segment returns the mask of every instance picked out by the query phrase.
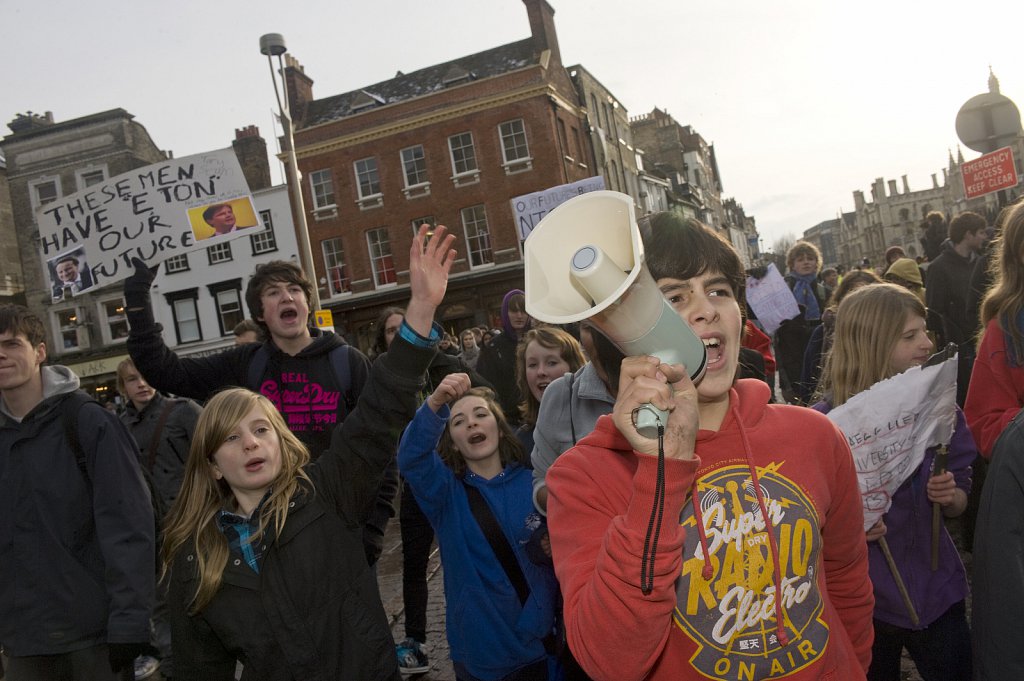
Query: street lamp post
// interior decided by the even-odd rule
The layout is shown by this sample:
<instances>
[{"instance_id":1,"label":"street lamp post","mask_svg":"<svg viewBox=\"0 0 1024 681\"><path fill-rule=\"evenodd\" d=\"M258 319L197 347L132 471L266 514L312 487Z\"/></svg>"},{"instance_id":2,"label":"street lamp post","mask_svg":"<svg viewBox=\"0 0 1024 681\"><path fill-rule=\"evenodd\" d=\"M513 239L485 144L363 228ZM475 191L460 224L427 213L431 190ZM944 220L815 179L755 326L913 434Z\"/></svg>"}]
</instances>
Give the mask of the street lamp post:
<instances>
[{"instance_id":1,"label":"street lamp post","mask_svg":"<svg viewBox=\"0 0 1024 681\"><path fill-rule=\"evenodd\" d=\"M320 309L319 287L311 249L307 222L299 179L293 132L293 123L291 118L286 79L284 73L283 55L288 51L282 34L270 33L260 37L260 52L268 58L275 95L279 108L279 115L282 126L286 159L287 180L291 193L291 200L298 223L297 228L300 244L300 258L305 275L313 282L311 299L309 303L313 312ZM277 69L281 74L281 90L278 89L274 60L277 57Z\"/></svg>"}]
</instances>

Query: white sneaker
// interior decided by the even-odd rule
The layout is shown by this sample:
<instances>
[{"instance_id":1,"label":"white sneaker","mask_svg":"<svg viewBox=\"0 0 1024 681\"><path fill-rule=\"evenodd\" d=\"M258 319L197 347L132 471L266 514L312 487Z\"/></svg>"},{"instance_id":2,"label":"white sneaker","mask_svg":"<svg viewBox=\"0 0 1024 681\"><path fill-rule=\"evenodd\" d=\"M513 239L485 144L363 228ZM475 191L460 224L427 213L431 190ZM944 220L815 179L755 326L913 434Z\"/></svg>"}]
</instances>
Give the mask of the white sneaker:
<instances>
[{"instance_id":1,"label":"white sneaker","mask_svg":"<svg viewBox=\"0 0 1024 681\"><path fill-rule=\"evenodd\" d=\"M160 664L156 658L149 656L138 656L134 662L134 677L136 681L140 681L151 678L159 670Z\"/></svg>"}]
</instances>

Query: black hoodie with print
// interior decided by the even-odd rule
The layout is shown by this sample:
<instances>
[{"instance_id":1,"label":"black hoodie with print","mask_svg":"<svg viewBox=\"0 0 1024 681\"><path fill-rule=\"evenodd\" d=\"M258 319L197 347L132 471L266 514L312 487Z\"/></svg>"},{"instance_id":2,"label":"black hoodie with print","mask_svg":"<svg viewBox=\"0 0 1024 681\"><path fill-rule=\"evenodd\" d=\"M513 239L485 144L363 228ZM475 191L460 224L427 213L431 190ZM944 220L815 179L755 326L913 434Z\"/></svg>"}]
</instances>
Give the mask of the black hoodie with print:
<instances>
[{"instance_id":1,"label":"black hoodie with print","mask_svg":"<svg viewBox=\"0 0 1024 681\"><path fill-rule=\"evenodd\" d=\"M369 361L358 349L348 347L349 395L345 395L332 367L331 352L347 344L339 335L314 328L310 329L313 342L294 356L287 355L270 340L265 342L269 356L257 386L250 385L250 365L262 345L256 344L239 345L205 357L180 357L164 344L161 324L155 323L148 326L137 324L132 327L127 345L134 363L150 385L159 390L203 401L224 388L242 386L257 390L275 404L291 430L309 449L314 460L329 447L332 432L351 410L369 376ZM393 460L388 468L364 531L364 546L369 562L374 563L382 550L383 534L388 521L395 513L393 503L398 487L397 466Z\"/></svg>"}]
</instances>

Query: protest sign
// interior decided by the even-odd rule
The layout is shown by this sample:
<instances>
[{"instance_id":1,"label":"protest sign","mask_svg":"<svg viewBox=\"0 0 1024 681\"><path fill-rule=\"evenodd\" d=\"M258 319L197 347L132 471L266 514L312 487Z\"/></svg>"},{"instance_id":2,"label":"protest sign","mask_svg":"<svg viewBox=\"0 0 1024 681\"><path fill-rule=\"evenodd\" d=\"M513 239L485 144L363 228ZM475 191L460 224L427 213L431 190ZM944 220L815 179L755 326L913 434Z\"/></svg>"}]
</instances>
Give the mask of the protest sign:
<instances>
[{"instance_id":1,"label":"protest sign","mask_svg":"<svg viewBox=\"0 0 1024 681\"><path fill-rule=\"evenodd\" d=\"M799 313L799 308L790 288L773 263L768 265L766 275L759 279L755 277L747 276L746 300L769 336L773 335L783 321L796 317Z\"/></svg>"},{"instance_id":2,"label":"protest sign","mask_svg":"<svg viewBox=\"0 0 1024 681\"><path fill-rule=\"evenodd\" d=\"M521 240L525 240L544 216L558 206L567 201L588 192L601 190L605 188L603 176L595 176L584 180L562 185L514 198L510 200L514 219Z\"/></svg>"},{"instance_id":3,"label":"protest sign","mask_svg":"<svg viewBox=\"0 0 1024 681\"><path fill-rule=\"evenodd\" d=\"M235 152L230 148L178 159L172 159L127 172L40 207L36 215L40 233L40 251L44 266L50 274L54 297L77 293L127 278L134 271L130 260L136 256L150 265L197 248L201 239L206 247L215 239L226 240L245 235L245 230L260 223Z\"/></svg>"},{"instance_id":4,"label":"protest sign","mask_svg":"<svg viewBox=\"0 0 1024 681\"><path fill-rule=\"evenodd\" d=\"M949 443L956 420L955 405L957 365L956 354L950 353L941 363L922 367L913 367L905 372L877 383L830 412L828 416L843 432L852 451L863 503L865 531L888 511L893 493L920 466L928 447Z\"/></svg>"}]
</instances>

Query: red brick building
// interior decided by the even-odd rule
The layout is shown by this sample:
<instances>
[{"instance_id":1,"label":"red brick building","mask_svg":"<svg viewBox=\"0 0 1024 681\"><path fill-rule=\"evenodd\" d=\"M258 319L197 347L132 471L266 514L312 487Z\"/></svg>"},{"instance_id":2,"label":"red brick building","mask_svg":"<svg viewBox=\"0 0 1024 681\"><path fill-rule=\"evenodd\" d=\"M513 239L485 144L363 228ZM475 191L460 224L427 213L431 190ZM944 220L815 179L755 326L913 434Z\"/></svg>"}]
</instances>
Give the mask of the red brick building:
<instances>
[{"instance_id":1,"label":"red brick building","mask_svg":"<svg viewBox=\"0 0 1024 681\"><path fill-rule=\"evenodd\" d=\"M471 325L496 325L504 292L524 285L522 251L509 201L513 197L597 175L588 164L593 157L577 93L561 61L551 6L544 0L524 0L532 37L426 68L349 92L320 99L313 98L313 81L296 60L289 60L286 71L290 104L296 123L295 139L310 236L323 306L332 310L336 328L365 350L373 340L373 322L384 307L408 302L408 253L415 225L423 221L447 225L456 235L459 255L438 320L455 332Z\"/></svg>"}]
</instances>

